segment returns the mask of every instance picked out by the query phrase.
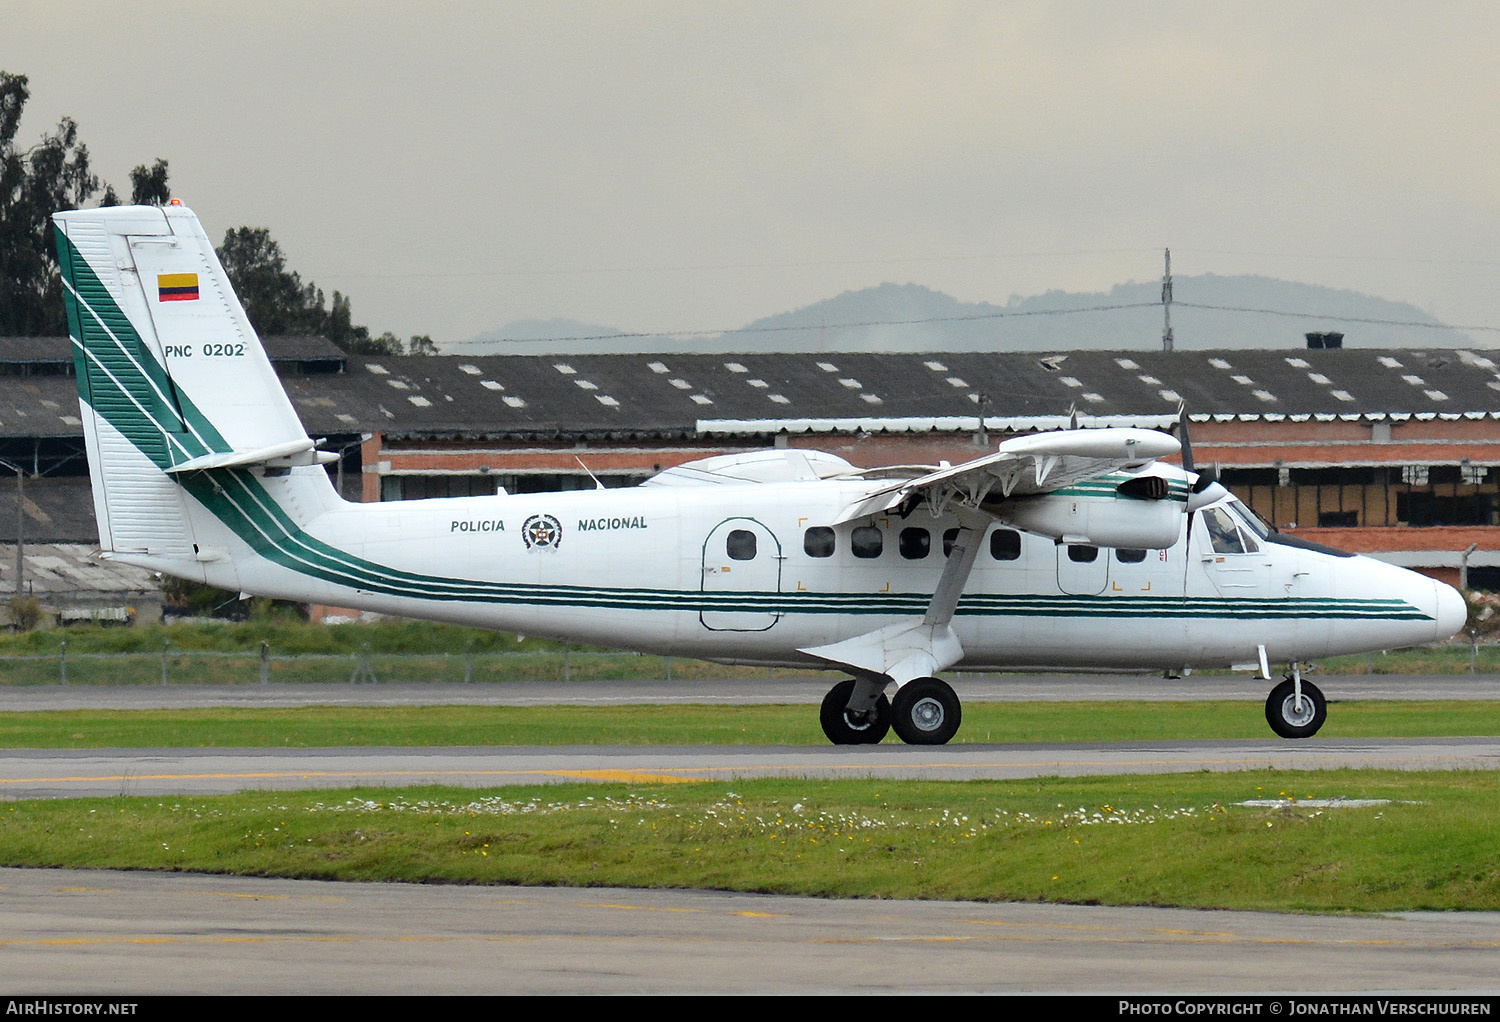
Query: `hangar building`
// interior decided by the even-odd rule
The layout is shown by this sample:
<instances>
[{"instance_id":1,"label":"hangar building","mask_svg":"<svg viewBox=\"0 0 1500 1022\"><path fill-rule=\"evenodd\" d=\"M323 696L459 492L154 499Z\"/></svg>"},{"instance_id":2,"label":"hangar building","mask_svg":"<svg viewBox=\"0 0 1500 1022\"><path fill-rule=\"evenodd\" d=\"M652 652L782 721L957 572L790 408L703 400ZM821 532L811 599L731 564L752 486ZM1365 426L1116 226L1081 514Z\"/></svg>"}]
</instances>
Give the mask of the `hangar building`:
<instances>
[{"instance_id":1,"label":"hangar building","mask_svg":"<svg viewBox=\"0 0 1500 1022\"><path fill-rule=\"evenodd\" d=\"M363 357L345 354L321 338L267 338L266 346L310 435L342 455L331 471L349 499L382 500L631 485L662 469L694 458L772 446L826 449L860 465L928 464L972 458L1007 435L1064 425L1072 412L1085 424L1131 424L1170 429L1185 407L1197 465L1218 467L1223 482L1276 527L1476 587L1500 588L1500 372L1485 351L1320 349L1120 352L878 354L688 354ZM0 594L13 586L13 551L18 524L26 543L95 541L68 339L0 338L0 460L24 474L21 513L0 489Z\"/></svg>"}]
</instances>

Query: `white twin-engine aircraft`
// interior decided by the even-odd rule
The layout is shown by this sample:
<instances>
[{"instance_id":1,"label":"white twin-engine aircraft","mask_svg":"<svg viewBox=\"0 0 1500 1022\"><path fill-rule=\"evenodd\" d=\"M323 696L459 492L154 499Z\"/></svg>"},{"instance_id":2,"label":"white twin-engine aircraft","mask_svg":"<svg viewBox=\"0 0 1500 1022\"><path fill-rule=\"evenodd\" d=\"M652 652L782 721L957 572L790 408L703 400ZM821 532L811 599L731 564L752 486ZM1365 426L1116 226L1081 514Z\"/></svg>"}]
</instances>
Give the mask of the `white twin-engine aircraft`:
<instances>
[{"instance_id":1,"label":"white twin-engine aircraft","mask_svg":"<svg viewBox=\"0 0 1500 1022\"><path fill-rule=\"evenodd\" d=\"M1265 705L1271 729L1287 738L1313 736L1325 720L1326 699L1298 670L1303 660L1447 639L1465 623L1465 602L1453 588L1412 572L1278 535L1218 484L1158 460L1179 453L1179 440L1159 431L1121 428L1071 429L1006 439L995 452L957 466L871 471L822 452L779 450L707 458L663 471L637 488L353 504L337 496L322 465L334 459L306 435L193 212L176 204L61 212L55 218L102 551L109 558L233 590L715 661L843 671L820 709L823 729L834 744L879 743L892 727L905 743L945 744L960 727L961 701L937 675L948 669L1168 669L1251 666L1269 681L1272 661L1292 665Z\"/></svg>"}]
</instances>

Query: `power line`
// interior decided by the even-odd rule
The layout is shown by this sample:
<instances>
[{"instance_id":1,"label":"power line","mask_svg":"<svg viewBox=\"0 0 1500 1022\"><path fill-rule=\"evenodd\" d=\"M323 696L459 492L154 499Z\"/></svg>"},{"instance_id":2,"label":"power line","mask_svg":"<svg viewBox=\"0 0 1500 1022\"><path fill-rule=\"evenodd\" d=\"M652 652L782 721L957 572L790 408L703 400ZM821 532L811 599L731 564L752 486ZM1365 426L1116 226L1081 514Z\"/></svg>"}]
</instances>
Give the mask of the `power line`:
<instances>
[{"instance_id":1,"label":"power line","mask_svg":"<svg viewBox=\"0 0 1500 1022\"><path fill-rule=\"evenodd\" d=\"M1229 306L1176 301L1177 306L1209 310L1268 315L1339 322L1397 326L1439 330L1500 332L1500 326L1472 325L1460 325L1431 322L1387 319L1269 309Z\"/></svg>"},{"instance_id":2,"label":"power line","mask_svg":"<svg viewBox=\"0 0 1500 1022\"><path fill-rule=\"evenodd\" d=\"M455 342L446 346L451 350L468 345L539 341L589 341L659 337L697 337L736 334L764 334L831 329L853 329L884 326L898 326L981 321L1013 318L1063 316L1084 313L1108 312L1157 307L1164 303L1154 301L1086 306L1060 309L1014 310L908 319L869 320L818 324L749 326L724 330L669 330L532 338L503 338ZM1267 315L1341 323L1353 323L1454 331L1500 332L1500 326L1447 324L1434 322L1375 318L1313 312L1220 305L1189 302L1173 299L1171 304L1180 307L1245 314Z\"/></svg>"},{"instance_id":3,"label":"power line","mask_svg":"<svg viewBox=\"0 0 1500 1022\"><path fill-rule=\"evenodd\" d=\"M916 325L951 322L977 321L1012 318L1071 315L1076 313L1101 312L1156 307L1159 302L1140 302L1091 306L1067 309L1015 310L898 320L873 320L818 324L750 326L723 330L688 330L615 333L538 338L504 338L455 342L446 346L451 349L465 345L545 340L550 341L582 341L662 337L691 337L733 334L789 332L829 329L852 329L879 326Z\"/></svg>"}]
</instances>

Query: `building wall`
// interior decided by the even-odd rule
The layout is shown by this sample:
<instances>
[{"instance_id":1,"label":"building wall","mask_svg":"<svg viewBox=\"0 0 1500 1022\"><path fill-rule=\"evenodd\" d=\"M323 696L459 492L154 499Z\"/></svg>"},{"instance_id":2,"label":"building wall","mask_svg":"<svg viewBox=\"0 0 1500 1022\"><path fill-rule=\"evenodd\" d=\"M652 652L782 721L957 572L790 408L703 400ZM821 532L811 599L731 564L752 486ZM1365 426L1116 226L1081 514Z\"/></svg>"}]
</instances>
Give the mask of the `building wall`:
<instances>
[{"instance_id":1,"label":"building wall","mask_svg":"<svg viewBox=\"0 0 1500 1022\"><path fill-rule=\"evenodd\" d=\"M1474 542L1480 551L1500 551L1500 423L1489 418L1392 422L1345 421L1209 422L1191 424L1195 460L1201 470L1218 466L1229 489L1272 524L1331 546L1390 559L1457 583L1460 553ZM827 451L862 467L959 463L991 451L1002 435L916 433L854 434L829 432L758 438L704 438L643 442L637 440L537 443L371 439L364 447L364 499L489 492L498 484L510 490L592 487L592 473L608 485L632 484L668 467L699 458L776 446Z\"/></svg>"}]
</instances>

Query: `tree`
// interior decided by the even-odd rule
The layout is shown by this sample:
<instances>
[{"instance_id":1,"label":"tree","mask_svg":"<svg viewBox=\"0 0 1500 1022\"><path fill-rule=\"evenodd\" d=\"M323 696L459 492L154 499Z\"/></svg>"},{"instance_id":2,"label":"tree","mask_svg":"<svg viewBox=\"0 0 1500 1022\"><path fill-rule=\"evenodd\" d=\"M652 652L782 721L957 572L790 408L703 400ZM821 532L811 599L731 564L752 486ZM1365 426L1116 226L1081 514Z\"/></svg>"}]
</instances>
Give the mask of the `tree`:
<instances>
[{"instance_id":1,"label":"tree","mask_svg":"<svg viewBox=\"0 0 1500 1022\"><path fill-rule=\"evenodd\" d=\"M267 228L238 227L227 231L222 245L216 251L253 327L261 336L295 334L322 335L344 351L360 354L401 354L401 342L390 333L372 339L367 327L353 324L350 299L334 290L330 310L323 291L311 282L304 284L297 272L287 269L285 256Z\"/></svg>"},{"instance_id":2,"label":"tree","mask_svg":"<svg viewBox=\"0 0 1500 1022\"><path fill-rule=\"evenodd\" d=\"M0 336L54 336L67 334L60 272L49 218L54 211L80 208L100 191L101 181L91 172L88 149L79 139L77 123L62 117L54 131L26 150L15 146L19 123L30 93L27 76L0 71ZM391 333L372 338L368 328L353 323L349 299L335 290L330 310L323 292L286 267L285 257L267 229L242 227L228 231L218 253L255 329L262 334L321 334L344 350L357 353L400 354L403 344ZM168 161L158 157L152 165L140 164L131 171L131 203L141 205L165 205L170 199ZM113 188L105 184L100 205L119 205L120 198Z\"/></svg>"},{"instance_id":3,"label":"tree","mask_svg":"<svg viewBox=\"0 0 1500 1022\"><path fill-rule=\"evenodd\" d=\"M99 180L91 172L87 147L78 140L77 124L64 116L54 131L26 150L18 149L15 141L22 113L29 96L27 76L0 72L0 334L15 336L59 335L67 332L58 266L49 221L52 211L81 207L99 190Z\"/></svg>"},{"instance_id":4,"label":"tree","mask_svg":"<svg viewBox=\"0 0 1500 1022\"><path fill-rule=\"evenodd\" d=\"M168 185L168 168L167 161L158 157L152 166L139 165L131 171L132 191L131 203L135 205L166 205L171 197Z\"/></svg>"},{"instance_id":5,"label":"tree","mask_svg":"<svg viewBox=\"0 0 1500 1022\"><path fill-rule=\"evenodd\" d=\"M287 269L284 255L267 228L240 227L227 230L223 243L216 251L252 325L262 335L325 333L329 318L323 293L310 283L303 285L299 274ZM336 311L339 296L335 294Z\"/></svg>"},{"instance_id":6,"label":"tree","mask_svg":"<svg viewBox=\"0 0 1500 1022\"><path fill-rule=\"evenodd\" d=\"M16 147L19 123L29 96L28 77L0 71L0 336L53 336L67 334L60 273L50 221L52 212L83 207L100 189L100 180L91 172L88 148L79 140L77 124L69 117L62 118L53 132L25 150ZM167 160L158 158L152 166L138 165L131 173L133 202L163 205L170 199ZM105 185L101 205L119 204L114 188Z\"/></svg>"}]
</instances>

